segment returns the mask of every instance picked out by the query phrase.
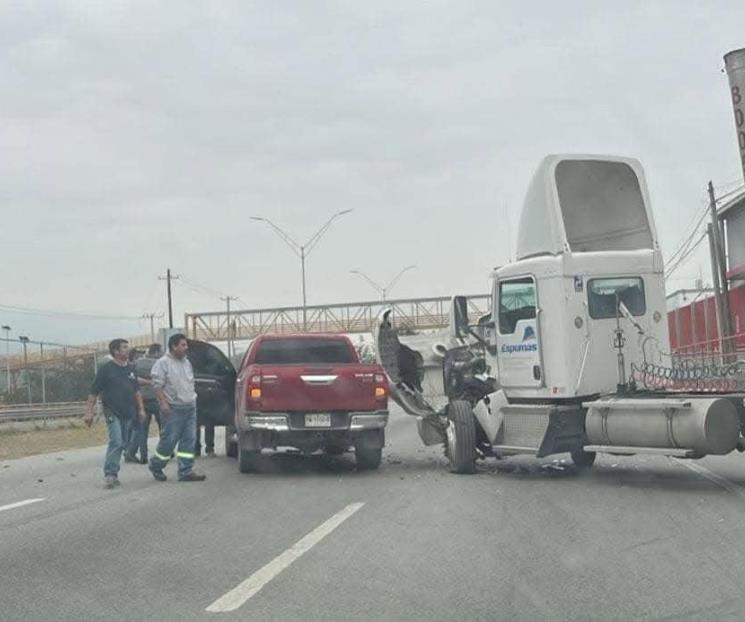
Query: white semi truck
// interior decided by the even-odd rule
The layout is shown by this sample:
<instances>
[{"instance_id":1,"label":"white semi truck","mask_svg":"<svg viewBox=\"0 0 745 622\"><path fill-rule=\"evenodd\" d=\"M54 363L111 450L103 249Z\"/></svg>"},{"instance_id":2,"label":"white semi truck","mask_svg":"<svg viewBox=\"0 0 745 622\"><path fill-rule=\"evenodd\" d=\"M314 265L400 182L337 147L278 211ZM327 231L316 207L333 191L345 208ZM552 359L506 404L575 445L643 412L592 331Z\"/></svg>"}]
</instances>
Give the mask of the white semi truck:
<instances>
[{"instance_id":1,"label":"white semi truck","mask_svg":"<svg viewBox=\"0 0 745 622\"><path fill-rule=\"evenodd\" d=\"M530 454L540 457L568 452L579 467L591 467L598 452L627 455L649 453L691 458L740 450L743 395L676 391L669 387L661 391L656 376L678 378L735 373L740 367L730 359L698 370L687 361L674 361L669 351L663 264L642 166L637 160L621 157L581 155L550 155L541 162L528 189L519 226L516 261L493 271L491 312L470 324L467 298L454 296L449 329L438 334L398 337L389 309L380 317L375 332L378 359L388 373L394 399L418 421L419 434L426 445L443 444L454 472L471 473L479 457Z\"/></svg>"}]
</instances>

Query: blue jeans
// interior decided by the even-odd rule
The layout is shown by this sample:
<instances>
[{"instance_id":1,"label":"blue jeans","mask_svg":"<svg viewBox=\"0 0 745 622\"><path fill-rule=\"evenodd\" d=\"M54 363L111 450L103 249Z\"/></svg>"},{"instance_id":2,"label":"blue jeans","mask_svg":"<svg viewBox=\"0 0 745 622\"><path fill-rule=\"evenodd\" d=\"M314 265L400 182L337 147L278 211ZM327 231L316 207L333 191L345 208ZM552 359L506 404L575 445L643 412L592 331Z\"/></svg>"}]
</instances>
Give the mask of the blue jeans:
<instances>
[{"instance_id":1,"label":"blue jeans","mask_svg":"<svg viewBox=\"0 0 745 622\"><path fill-rule=\"evenodd\" d=\"M139 450L140 460L147 460L148 448L147 443L149 435L149 429L151 418L151 414L147 413L144 421L140 421L139 418L132 424L127 451L130 456L135 457Z\"/></svg>"},{"instance_id":2,"label":"blue jeans","mask_svg":"<svg viewBox=\"0 0 745 622\"><path fill-rule=\"evenodd\" d=\"M139 449L139 456L141 461L147 461L148 449L149 427L153 416L155 417L160 430L161 425L159 407L157 403L145 399L144 404L146 414L146 418L143 422L138 419L134 422L131 428L127 450L130 456L135 457Z\"/></svg>"},{"instance_id":3,"label":"blue jeans","mask_svg":"<svg viewBox=\"0 0 745 622\"><path fill-rule=\"evenodd\" d=\"M121 419L112 415L106 415L106 420L108 431L109 440L104 463L104 475L107 476L117 477L120 467L122 453L125 449L126 441L129 435L129 430L132 420Z\"/></svg>"},{"instance_id":4,"label":"blue jeans","mask_svg":"<svg viewBox=\"0 0 745 622\"><path fill-rule=\"evenodd\" d=\"M170 457L177 445L178 471L179 478L189 475L192 471L195 455L196 429L197 425L196 406L192 405L171 405L171 412L167 415L161 413L163 426L159 442L150 461L150 468L155 472L162 471L169 461Z\"/></svg>"}]
</instances>

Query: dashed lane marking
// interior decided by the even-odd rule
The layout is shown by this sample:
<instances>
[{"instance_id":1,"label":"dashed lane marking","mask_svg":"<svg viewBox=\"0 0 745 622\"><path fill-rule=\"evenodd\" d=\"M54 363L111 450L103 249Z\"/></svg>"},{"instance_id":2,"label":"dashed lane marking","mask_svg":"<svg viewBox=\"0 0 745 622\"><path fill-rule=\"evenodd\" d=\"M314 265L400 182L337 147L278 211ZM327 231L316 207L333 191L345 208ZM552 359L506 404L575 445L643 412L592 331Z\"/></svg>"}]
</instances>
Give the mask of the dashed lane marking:
<instances>
[{"instance_id":1,"label":"dashed lane marking","mask_svg":"<svg viewBox=\"0 0 745 622\"><path fill-rule=\"evenodd\" d=\"M219 613L234 611L255 595L267 584L295 561L317 544L360 509L365 504L360 502L349 505L317 527L293 545L253 574L233 589L229 591L206 608L206 612Z\"/></svg>"},{"instance_id":2,"label":"dashed lane marking","mask_svg":"<svg viewBox=\"0 0 745 622\"><path fill-rule=\"evenodd\" d=\"M0 507L0 512L10 510L29 505L40 502L45 500L45 498L33 498L1 506Z\"/></svg>"}]
</instances>

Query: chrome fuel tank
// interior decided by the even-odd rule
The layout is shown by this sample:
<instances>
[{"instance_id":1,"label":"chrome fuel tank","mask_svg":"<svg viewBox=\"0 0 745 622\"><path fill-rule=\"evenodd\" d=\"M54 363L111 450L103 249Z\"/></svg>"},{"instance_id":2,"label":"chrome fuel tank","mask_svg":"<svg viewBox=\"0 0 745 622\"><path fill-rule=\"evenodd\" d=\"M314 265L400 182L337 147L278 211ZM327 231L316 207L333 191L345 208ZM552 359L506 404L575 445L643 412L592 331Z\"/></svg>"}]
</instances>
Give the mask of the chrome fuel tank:
<instances>
[{"instance_id":1,"label":"chrome fuel tank","mask_svg":"<svg viewBox=\"0 0 745 622\"><path fill-rule=\"evenodd\" d=\"M691 450L700 455L711 454L723 455L733 450L739 440L740 428L739 417L734 405L727 399L712 397L696 397L669 399L659 399L649 397L636 399L622 398L606 398L583 404L587 409L585 429L589 445L666 448Z\"/></svg>"}]
</instances>

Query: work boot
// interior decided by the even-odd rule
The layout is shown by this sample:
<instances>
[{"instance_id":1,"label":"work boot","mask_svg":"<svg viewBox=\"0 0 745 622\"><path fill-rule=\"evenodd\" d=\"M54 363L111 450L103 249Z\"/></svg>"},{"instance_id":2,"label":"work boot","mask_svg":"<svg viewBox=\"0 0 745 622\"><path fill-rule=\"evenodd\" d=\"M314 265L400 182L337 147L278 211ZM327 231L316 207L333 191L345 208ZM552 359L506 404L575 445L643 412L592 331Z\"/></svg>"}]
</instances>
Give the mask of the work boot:
<instances>
[{"instance_id":1,"label":"work boot","mask_svg":"<svg viewBox=\"0 0 745 622\"><path fill-rule=\"evenodd\" d=\"M112 489L120 485L120 483L117 477L109 475L104 478L104 488L108 489Z\"/></svg>"},{"instance_id":2,"label":"work boot","mask_svg":"<svg viewBox=\"0 0 745 622\"><path fill-rule=\"evenodd\" d=\"M156 481L163 482L167 480L167 477L163 471L158 469L154 469L151 465L149 468L153 476Z\"/></svg>"},{"instance_id":3,"label":"work boot","mask_svg":"<svg viewBox=\"0 0 745 622\"><path fill-rule=\"evenodd\" d=\"M215 457L215 450L212 448L208 449L207 449L205 454L207 458L208 457Z\"/></svg>"},{"instance_id":4,"label":"work boot","mask_svg":"<svg viewBox=\"0 0 745 622\"><path fill-rule=\"evenodd\" d=\"M149 462L149 461L147 457L143 457L139 459L139 464L143 465L147 465Z\"/></svg>"},{"instance_id":5,"label":"work boot","mask_svg":"<svg viewBox=\"0 0 745 622\"><path fill-rule=\"evenodd\" d=\"M184 482L195 482L202 481L206 480L206 475L197 473L193 472L193 471L179 478L179 481Z\"/></svg>"}]
</instances>

